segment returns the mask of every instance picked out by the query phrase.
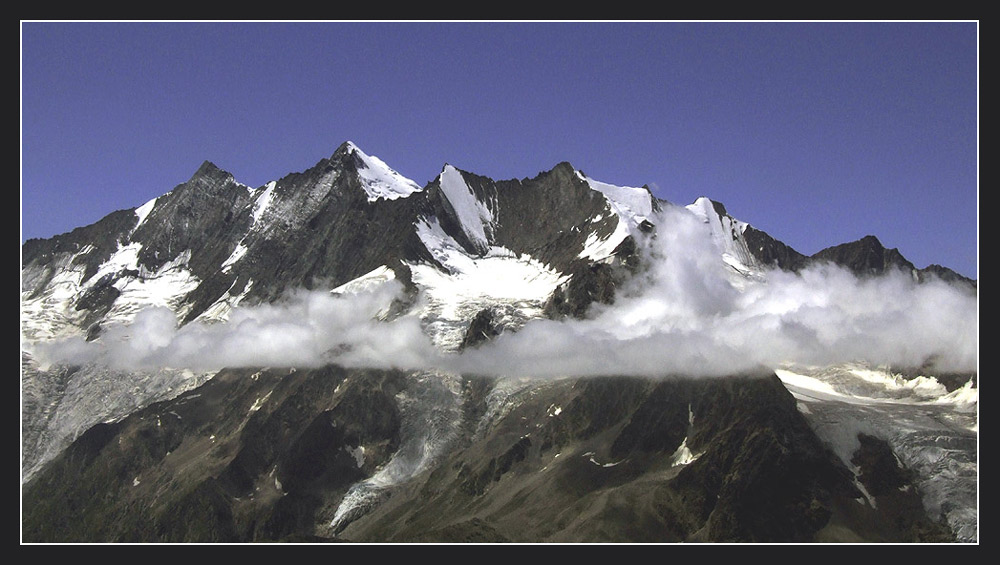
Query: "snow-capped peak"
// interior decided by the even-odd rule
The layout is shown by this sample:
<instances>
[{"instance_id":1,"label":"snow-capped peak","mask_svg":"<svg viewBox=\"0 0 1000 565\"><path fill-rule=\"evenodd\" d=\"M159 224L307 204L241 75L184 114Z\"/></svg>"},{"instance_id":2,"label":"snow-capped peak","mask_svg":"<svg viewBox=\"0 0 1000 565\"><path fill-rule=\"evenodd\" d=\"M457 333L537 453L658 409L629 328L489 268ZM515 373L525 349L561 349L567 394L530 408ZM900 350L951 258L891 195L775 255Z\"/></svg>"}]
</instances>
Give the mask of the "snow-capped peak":
<instances>
[{"instance_id":1,"label":"snow-capped peak","mask_svg":"<svg viewBox=\"0 0 1000 565\"><path fill-rule=\"evenodd\" d=\"M348 141L342 145L347 154L355 156L358 173L369 202L373 202L379 199L394 200L398 198L404 198L423 189L417 183L403 176L391 168L383 161L377 157L366 154L354 142Z\"/></svg>"},{"instance_id":2,"label":"snow-capped peak","mask_svg":"<svg viewBox=\"0 0 1000 565\"><path fill-rule=\"evenodd\" d=\"M603 238L591 233L579 256L583 258L590 258L596 261L608 258L622 241L630 235L636 234L640 224L651 216L654 210L651 192L643 188L627 187L618 186L594 180L588 177L580 171L574 171L578 177L589 185L591 189L603 194L612 213L618 217L618 222L613 233Z\"/></svg>"},{"instance_id":3,"label":"snow-capped peak","mask_svg":"<svg viewBox=\"0 0 1000 565\"><path fill-rule=\"evenodd\" d=\"M699 218L708 225L715 245L722 251L724 261L738 272L748 274L756 267L757 262L750 251L743 236L748 224L731 217L722 206L703 196L697 199L685 208Z\"/></svg>"},{"instance_id":4,"label":"snow-capped peak","mask_svg":"<svg viewBox=\"0 0 1000 565\"><path fill-rule=\"evenodd\" d=\"M576 171L577 176L586 182L594 190L602 193L606 198L616 214L633 226L638 224L649 217L653 211L652 195L649 191L643 188L616 186L589 178L580 171Z\"/></svg>"}]
</instances>

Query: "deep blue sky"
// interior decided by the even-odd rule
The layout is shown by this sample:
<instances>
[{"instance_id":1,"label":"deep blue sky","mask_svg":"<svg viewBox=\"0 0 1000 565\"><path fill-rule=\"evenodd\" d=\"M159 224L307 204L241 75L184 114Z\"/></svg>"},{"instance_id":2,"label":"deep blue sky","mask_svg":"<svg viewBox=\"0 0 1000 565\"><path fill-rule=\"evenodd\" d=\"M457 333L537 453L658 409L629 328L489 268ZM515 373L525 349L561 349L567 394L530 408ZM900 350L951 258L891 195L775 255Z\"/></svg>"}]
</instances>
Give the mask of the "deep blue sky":
<instances>
[{"instance_id":1,"label":"deep blue sky","mask_svg":"<svg viewBox=\"0 0 1000 565\"><path fill-rule=\"evenodd\" d=\"M704 194L725 204L730 213L807 254L872 233L920 267L938 262L977 279L978 233L978 26L975 22L911 23L36 23L21 24L21 155L22 239L52 236L95 221L114 210L135 207L186 180L207 159L253 187L309 167L349 139L421 185L434 178L445 163L496 179L531 177L565 160L595 179L619 185L650 185L659 197L684 205Z\"/></svg>"}]
</instances>

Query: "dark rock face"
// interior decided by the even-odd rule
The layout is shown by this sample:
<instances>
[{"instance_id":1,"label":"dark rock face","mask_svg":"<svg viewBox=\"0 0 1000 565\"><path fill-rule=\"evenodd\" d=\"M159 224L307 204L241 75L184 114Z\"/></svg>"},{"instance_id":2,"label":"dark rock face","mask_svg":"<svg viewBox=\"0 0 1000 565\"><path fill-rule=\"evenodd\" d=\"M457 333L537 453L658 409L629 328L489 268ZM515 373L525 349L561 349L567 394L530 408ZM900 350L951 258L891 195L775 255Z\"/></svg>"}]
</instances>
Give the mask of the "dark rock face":
<instances>
[{"instance_id":1,"label":"dark rock face","mask_svg":"<svg viewBox=\"0 0 1000 565\"><path fill-rule=\"evenodd\" d=\"M883 522L874 539L896 541L927 539L942 532L908 506L888 503L906 474L881 472L896 460L878 443L866 442L857 457L863 483L880 498L878 508L860 507L852 475L815 437L778 379L772 375L701 379L590 378L561 380L534 385L516 394L508 412L492 416L485 403L496 380L467 379L460 428L471 430L425 472L395 487L335 535L337 541L420 542L574 541L657 542L698 541L774 542L815 541L847 531L858 539L873 539L865 526ZM372 475L399 446L401 423L397 405L409 377L397 372L344 370L333 366L313 371L224 371L198 389L141 411L119 422L94 426L24 488L24 541L234 542L293 540L332 541L329 522L351 485Z\"/></svg>"},{"instance_id":2,"label":"dark rock face","mask_svg":"<svg viewBox=\"0 0 1000 565\"><path fill-rule=\"evenodd\" d=\"M249 226L251 195L247 188L237 183L231 174L206 161L186 183L179 185L159 199L143 224L136 228L130 239L144 244L139 256L139 264L153 272L185 251L196 249L200 252L191 256L192 271L203 273L215 272L233 250L237 236ZM233 213L239 209L243 213Z\"/></svg>"},{"instance_id":3,"label":"dark rock face","mask_svg":"<svg viewBox=\"0 0 1000 565\"><path fill-rule=\"evenodd\" d=\"M914 271L915 267L901 255L897 249L886 249L876 237L869 235L859 240L827 248L815 254L810 258L814 261L829 261L847 268L858 275L880 275L891 269L898 269L908 272Z\"/></svg>"},{"instance_id":4,"label":"dark rock face","mask_svg":"<svg viewBox=\"0 0 1000 565\"><path fill-rule=\"evenodd\" d=\"M45 265L48 276L25 288L41 291L55 273L51 263L61 254L79 254L74 261L74 266L79 265L84 267L84 281L89 280L118 247L119 240L135 226L134 209L115 211L96 223L47 239L28 239L22 246L22 268L32 264ZM27 285L35 281L21 281Z\"/></svg>"},{"instance_id":5,"label":"dark rock face","mask_svg":"<svg viewBox=\"0 0 1000 565\"><path fill-rule=\"evenodd\" d=\"M474 347L495 337L502 333L502 328L498 326L497 316L494 310L489 307L479 311L472 320L468 329L462 341L460 349L465 349L470 347Z\"/></svg>"},{"instance_id":6,"label":"dark rock face","mask_svg":"<svg viewBox=\"0 0 1000 565\"><path fill-rule=\"evenodd\" d=\"M774 267L788 271L797 271L807 264L808 258L790 247L772 237L766 233L748 225L743 235L750 251L759 262L763 265Z\"/></svg>"},{"instance_id":7,"label":"dark rock face","mask_svg":"<svg viewBox=\"0 0 1000 565\"><path fill-rule=\"evenodd\" d=\"M103 277L86 291L77 302L75 310L88 310L88 316L84 324L89 327L97 326L102 317L108 312L121 293L113 284L116 279L112 273Z\"/></svg>"},{"instance_id":8,"label":"dark rock face","mask_svg":"<svg viewBox=\"0 0 1000 565\"><path fill-rule=\"evenodd\" d=\"M251 300L270 301L290 288L334 287L384 265L397 264L400 259L425 260L429 258L412 229L418 202L407 199L369 201L357 175L357 156L346 143L330 159L323 159L308 171L288 175L275 183L271 204L260 219L267 227L251 232L242 242L248 249L245 259L233 265L228 274L217 272L206 277L202 287L214 289L199 304L210 304L236 280L253 279L255 283L248 296ZM216 271L228 253L215 264ZM200 312L202 308L195 307L192 312ZM230 254L236 244L233 240Z\"/></svg>"},{"instance_id":9,"label":"dark rock face","mask_svg":"<svg viewBox=\"0 0 1000 565\"><path fill-rule=\"evenodd\" d=\"M859 480L870 494L874 496L882 496L892 491L897 490L911 484L914 478L913 473L903 468L886 442L866 434L859 434L858 438L860 445L851 461L860 469L858 476Z\"/></svg>"},{"instance_id":10,"label":"dark rock face","mask_svg":"<svg viewBox=\"0 0 1000 565\"><path fill-rule=\"evenodd\" d=\"M937 279L967 289L972 293L977 292L977 282L961 275L950 269L933 264L919 270L896 249L886 249L876 237L869 235L859 240L824 249L811 256L806 256L752 226L747 226L743 235L750 251L762 265L775 267L788 271L798 271L810 265L823 262L830 262L846 268L860 276L880 276L892 270L898 270L912 274L921 282Z\"/></svg>"},{"instance_id":11,"label":"dark rock face","mask_svg":"<svg viewBox=\"0 0 1000 565\"><path fill-rule=\"evenodd\" d=\"M918 271L918 276L921 281L925 281L934 278L953 284L964 286L973 293L977 292L978 288L977 281L973 280L961 275L950 269L936 264L932 264Z\"/></svg>"},{"instance_id":12,"label":"dark rock face","mask_svg":"<svg viewBox=\"0 0 1000 565\"><path fill-rule=\"evenodd\" d=\"M674 503L678 500L691 502L694 510L677 522L693 539L724 541L811 541L830 519L834 499L852 496L848 472L819 443L796 409L794 401L775 378L747 378L741 381L725 380L712 381L692 405L695 423L704 422L690 437L691 450L705 449L704 455L683 469L673 485L662 494L662 504Z\"/></svg>"},{"instance_id":13,"label":"dark rock face","mask_svg":"<svg viewBox=\"0 0 1000 565\"><path fill-rule=\"evenodd\" d=\"M398 446L399 416L394 397L405 378L401 373L353 371L332 367L311 371L267 370L224 371L195 391L137 412L119 423L95 425L24 489L24 541L107 541L218 542L276 540L295 533L311 534L318 515L332 511L323 505L385 462ZM360 445L365 445L363 460L355 455Z\"/></svg>"},{"instance_id":14,"label":"dark rock face","mask_svg":"<svg viewBox=\"0 0 1000 565\"><path fill-rule=\"evenodd\" d=\"M579 260L571 262L565 273L571 276L569 280L555 289L543 307L543 314L550 319L560 319L568 317L580 319L584 318L591 305L595 303L604 304L613 304L616 296L616 289L630 277L641 271L643 266L639 248L633 236L628 236L614 249L609 262L597 263ZM656 228L647 222L649 227L640 224L640 229L652 234Z\"/></svg>"},{"instance_id":15,"label":"dark rock face","mask_svg":"<svg viewBox=\"0 0 1000 565\"><path fill-rule=\"evenodd\" d=\"M589 264L582 262L576 262L570 268L569 273L571 277L568 282L556 288L543 310L547 317L557 319L565 317L583 318L591 304L595 302L609 304L614 300L616 283L618 279L614 270L610 265L603 263Z\"/></svg>"},{"instance_id":16,"label":"dark rock face","mask_svg":"<svg viewBox=\"0 0 1000 565\"><path fill-rule=\"evenodd\" d=\"M462 178L477 199L487 207L493 216L493 222L483 228L490 243L507 248L518 254L526 254L561 271L565 271L577 258L589 234L593 234L602 239L610 235L618 225L603 195L593 189L580 177L569 163L562 162L550 171L540 173L534 178L497 181L459 169ZM470 253L481 254L486 251L470 241L461 228L459 220L436 180L427 186L423 215L436 217L444 230ZM600 221L591 221L598 216L604 216ZM651 202L656 200L650 195Z\"/></svg>"},{"instance_id":17,"label":"dark rock face","mask_svg":"<svg viewBox=\"0 0 1000 565\"><path fill-rule=\"evenodd\" d=\"M606 200L578 176L570 164L563 162L550 171L541 173L534 178L497 183L498 209L496 236L497 243L520 253L527 253L538 260L551 265L558 270L565 271L581 251L588 235L580 228L599 215L604 214L604 218L589 228L600 237L609 236L616 226L616 220L610 216Z\"/></svg>"},{"instance_id":18,"label":"dark rock face","mask_svg":"<svg viewBox=\"0 0 1000 565\"><path fill-rule=\"evenodd\" d=\"M834 518L840 522L837 507L858 496L849 472L819 442L795 408L794 402L775 377L739 377L714 380L585 379L556 383L534 395L537 401L519 406L481 440L454 453L433 471L395 493L385 504L350 525L343 534L356 541L416 541L455 525L482 519L502 538L514 541L618 541L649 542L703 541L814 541ZM698 454L693 462L671 466L683 444ZM556 399L563 402L559 413L553 411Z\"/></svg>"},{"instance_id":19,"label":"dark rock face","mask_svg":"<svg viewBox=\"0 0 1000 565\"><path fill-rule=\"evenodd\" d=\"M954 534L944 525L931 521L926 517L917 488L914 484L916 476L912 470L906 468L884 440L863 433L858 435L859 446L851 461L858 469L857 479L864 487L867 495L873 498L886 520L873 523L870 527L870 535L877 542L898 534L886 526L892 525L916 541L941 543L955 541Z\"/></svg>"}]
</instances>

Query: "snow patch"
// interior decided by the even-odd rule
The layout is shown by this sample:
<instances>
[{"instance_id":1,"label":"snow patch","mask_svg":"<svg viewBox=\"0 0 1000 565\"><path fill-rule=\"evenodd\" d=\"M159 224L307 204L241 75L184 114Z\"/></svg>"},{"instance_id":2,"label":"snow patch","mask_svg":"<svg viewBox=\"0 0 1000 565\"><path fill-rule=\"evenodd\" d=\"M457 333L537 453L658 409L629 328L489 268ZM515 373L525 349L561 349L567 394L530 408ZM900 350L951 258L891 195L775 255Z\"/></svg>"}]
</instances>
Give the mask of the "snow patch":
<instances>
[{"instance_id":1,"label":"snow patch","mask_svg":"<svg viewBox=\"0 0 1000 565\"><path fill-rule=\"evenodd\" d=\"M608 201L614 213L632 225L637 225L650 216L653 211L651 194L645 188L626 187L618 186L594 180L577 171L577 176L586 182L594 190L602 193Z\"/></svg>"},{"instance_id":2,"label":"snow patch","mask_svg":"<svg viewBox=\"0 0 1000 565\"><path fill-rule=\"evenodd\" d=\"M395 272L387 266L383 265L371 271L337 287L330 292L334 294L350 294L362 292L372 289L395 279Z\"/></svg>"},{"instance_id":3,"label":"snow patch","mask_svg":"<svg viewBox=\"0 0 1000 565\"><path fill-rule=\"evenodd\" d=\"M861 482L855 478L854 483L855 485L863 495L868 504L874 509L877 509L877 503L875 499L867 490ZM855 499L861 503L862 499ZM857 470L854 470L855 474L857 474Z\"/></svg>"},{"instance_id":4,"label":"snow patch","mask_svg":"<svg viewBox=\"0 0 1000 565\"><path fill-rule=\"evenodd\" d=\"M842 396L830 385L816 378L791 372L787 370L777 369L775 373L786 387L790 390L794 397L800 401L807 402L811 402L831 398L836 398Z\"/></svg>"},{"instance_id":5,"label":"snow patch","mask_svg":"<svg viewBox=\"0 0 1000 565\"><path fill-rule=\"evenodd\" d=\"M259 410L268 399L273 391L269 391L264 397L258 397L250 408L248 412L248 416L254 413Z\"/></svg>"},{"instance_id":6,"label":"snow patch","mask_svg":"<svg viewBox=\"0 0 1000 565\"><path fill-rule=\"evenodd\" d=\"M626 223L619 219L614 232L602 239L596 232L589 233L583 245L583 249L578 255L579 258L586 259L591 259L596 262L606 259L612 255L614 251L630 233Z\"/></svg>"},{"instance_id":7,"label":"snow patch","mask_svg":"<svg viewBox=\"0 0 1000 565\"><path fill-rule=\"evenodd\" d=\"M806 402L834 400L852 404L870 405L885 404L908 404L912 405L933 404L952 405L958 410L973 411L978 403L978 390L971 382L951 393L933 377L920 376L908 379L884 369L873 369L847 364L818 369L776 369L775 373L798 400ZM808 371L811 375L800 374Z\"/></svg>"},{"instance_id":8,"label":"snow patch","mask_svg":"<svg viewBox=\"0 0 1000 565\"><path fill-rule=\"evenodd\" d=\"M234 308L240 304L249 293L255 283L251 277L247 282L242 291L237 296L230 293L238 280L234 280L227 292L214 303L203 311L196 319L199 321L223 321L227 319Z\"/></svg>"},{"instance_id":9,"label":"snow patch","mask_svg":"<svg viewBox=\"0 0 1000 565\"><path fill-rule=\"evenodd\" d=\"M653 213L652 196L646 189L640 188L618 186L594 180L576 170L577 177L584 181L594 190L603 194L611 211L617 218L617 223L613 233L602 239L593 233L589 234L579 255L580 258L587 258L597 261L606 260L628 235L637 235L639 224L646 220ZM604 217L600 214L591 221L596 222Z\"/></svg>"},{"instance_id":10,"label":"snow patch","mask_svg":"<svg viewBox=\"0 0 1000 565\"><path fill-rule=\"evenodd\" d=\"M713 243L720 250L724 262L738 272L744 275L753 274L757 269L757 261L751 253L743 237L748 224L726 215L721 215L717 213L711 200L705 197L700 197L693 203L684 207L709 226Z\"/></svg>"},{"instance_id":11,"label":"snow patch","mask_svg":"<svg viewBox=\"0 0 1000 565\"><path fill-rule=\"evenodd\" d=\"M248 249L241 240L237 245L229 257L222 263L221 267L222 273L228 273L234 264L240 260L246 253Z\"/></svg>"},{"instance_id":12,"label":"snow patch","mask_svg":"<svg viewBox=\"0 0 1000 565\"><path fill-rule=\"evenodd\" d=\"M72 259L76 256L68 256L53 266L56 274L48 281L42 293L37 296L32 296L32 291L25 285L21 297L21 313L22 349L31 352L31 342L42 340L63 338L83 333L80 327L84 318L85 312L75 310L74 306L81 292L81 284L84 273L84 266L72 266ZM22 280L33 275L33 272L22 271Z\"/></svg>"},{"instance_id":13,"label":"snow patch","mask_svg":"<svg viewBox=\"0 0 1000 565\"><path fill-rule=\"evenodd\" d=\"M360 158L364 166L358 166L358 172L362 186L366 193L369 202L373 202L379 199L392 200L406 197L423 189L417 183L401 175L390 167L382 160L374 156L367 155L352 143L348 142L351 151Z\"/></svg>"},{"instance_id":14,"label":"snow patch","mask_svg":"<svg viewBox=\"0 0 1000 565\"><path fill-rule=\"evenodd\" d=\"M605 468L613 467L619 465L626 460L622 460L617 462L611 462L603 464L597 461L593 455L589 459L590 462L598 466Z\"/></svg>"},{"instance_id":15,"label":"snow patch","mask_svg":"<svg viewBox=\"0 0 1000 565\"><path fill-rule=\"evenodd\" d=\"M195 290L201 281L188 270L187 264L191 256L191 250L185 251L152 273L140 265L138 268L139 276L125 276L118 279L114 284L120 293L105 318L106 322L130 322L139 311L153 307L166 307L178 313L178 317L183 317L185 312L181 305L185 296ZM137 254L141 247L137 244L131 244L122 248L99 269L99 273L114 273L126 269L135 269L137 264Z\"/></svg>"},{"instance_id":16,"label":"snow patch","mask_svg":"<svg viewBox=\"0 0 1000 565\"><path fill-rule=\"evenodd\" d=\"M276 181L269 181L261 195L256 199L252 216L253 221L250 229L253 229L258 224L264 213L270 205L273 199L273 195L276 185Z\"/></svg>"},{"instance_id":17,"label":"snow patch","mask_svg":"<svg viewBox=\"0 0 1000 565\"><path fill-rule=\"evenodd\" d=\"M461 227L466 236L480 249L487 249L490 244L486 231L485 226L490 225L494 222L493 214L486 205L479 201L471 188L466 183L460 171L447 164L438 178L441 191L453 209Z\"/></svg>"},{"instance_id":18,"label":"snow patch","mask_svg":"<svg viewBox=\"0 0 1000 565\"><path fill-rule=\"evenodd\" d=\"M606 468L616 466L620 464L625 461L624 459L620 461L616 462L605 463L603 464L597 461L595 457L596 453L592 451L589 451L581 455L581 457L586 457L592 463L598 466Z\"/></svg>"},{"instance_id":19,"label":"snow patch","mask_svg":"<svg viewBox=\"0 0 1000 565\"><path fill-rule=\"evenodd\" d=\"M688 438L686 436L680 445L671 456L671 465L672 467L690 464L691 463L701 456L701 454L695 454L688 448L687 443Z\"/></svg>"},{"instance_id":20,"label":"snow patch","mask_svg":"<svg viewBox=\"0 0 1000 565\"><path fill-rule=\"evenodd\" d=\"M955 410L963 412L975 412L978 407L978 389L971 379L966 384L952 392L944 395L934 400L934 404L949 404L953 406ZM978 431L978 420L970 430Z\"/></svg>"},{"instance_id":21,"label":"snow patch","mask_svg":"<svg viewBox=\"0 0 1000 565\"><path fill-rule=\"evenodd\" d=\"M360 445L356 447L352 447L346 444L342 449L352 457L355 461L357 468L363 467L365 460L365 451L364 446Z\"/></svg>"},{"instance_id":22,"label":"snow patch","mask_svg":"<svg viewBox=\"0 0 1000 565\"><path fill-rule=\"evenodd\" d=\"M885 370L874 370L857 367L853 367L849 369L851 373L865 381L882 387L890 392L906 392L921 398L935 398L945 396L948 392L945 386L932 377L920 376L911 379L907 379L901 376Z\"/></svg>"},{"instance_id":23,"label":"snow patch","mask_svg":"<svg viewBox=\"0 0 1000 565\"><path fill-rule=\"evenodd\" d=\"M132 231L133 232L143 224L159 198L154 198L141 206L135 209L135 214L137 217L137 222Z\"/></svg>"}]
</instances>

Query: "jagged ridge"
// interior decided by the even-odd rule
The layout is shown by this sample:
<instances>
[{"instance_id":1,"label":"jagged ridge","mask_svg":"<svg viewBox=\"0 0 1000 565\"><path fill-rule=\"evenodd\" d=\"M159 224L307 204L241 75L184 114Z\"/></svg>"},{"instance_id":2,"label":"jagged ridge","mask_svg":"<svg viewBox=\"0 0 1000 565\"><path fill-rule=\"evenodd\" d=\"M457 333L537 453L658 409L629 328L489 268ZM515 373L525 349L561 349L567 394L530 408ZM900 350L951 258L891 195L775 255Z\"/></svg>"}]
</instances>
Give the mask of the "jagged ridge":
<instances>
[{"instance_id":1,"label":"jagged ridge","mask_svg":"<svg viewBox=\"0 0 1000 565\"><path fill-rule=\"evenodd\" d=\"M406 399L428 392L411 388L412 374L328 368L311 371L224 371L197 389L143 409L153 397L137 399L139 409L118 423L76 422L88 431L27 484L26 538L47 541L242 541L344 537L357 540L704 541L939 540L951 534L921 514L918 496L875 491L871 509L858 510L856 477L815 438L778 379L722 378L718 387L683 381L656 384L637 379L568 380L542 387L464 376L435 393L453 404L430 445L452 450L427 459L427 475L407 462L413 482L392 483L392 503L384 505L383 486L352 490L407 453ZM619 284L642 268L641 239L655 235L654 212L672 204L654 198L647 188L618 187L590 179L565 162L532 178L497 181L449 166L423 189L348 142L310 169L252 189L207 161L188 181L138 209L117 212L94 224L54 238L24 243L22 313L30 338L82 333L97 340L105 323L126 320L144 305L166 304L181 321L221 319L239 303L271 302L293 288L334 288L389 272L411 292L432 297L422 318L444 347L473 347L534 317L584 317L593 302L612 303ZM745 276L769 265L792 271L829 260L866 277L893 269L976 285L940 266L920 270L872 236L806 256L729 214L721 203L701 199L686 208L707 223L726 264ZM869 469L885 467L885 451L866 440L858 464L864 485L873 484ZM545 512L556 503L601 516L593 525ZM44 390L21 417L31 426L48 423ZM517 292L483 283L492 278L530 276L536 283ZM64 390L95 376L87 369L56 378L55 389ZM625 507L666 477L653 498L624 519ZM446 279L471 283L471 290L456 297L439 285ZM104 375L119 394L133 394L126 378ZM36 372L29 350L22 354L29 377ZM365 504L338 513L353 495ZM104 485L109 491L100 501L91 495ZM555 461L563 455L575 457L575 466ZM453 302L445 309L433 301L443 296ZM524 527L532 511L540 522ZM732 410L707 409L712 402Z\"/></svg>"}]
</instances>

